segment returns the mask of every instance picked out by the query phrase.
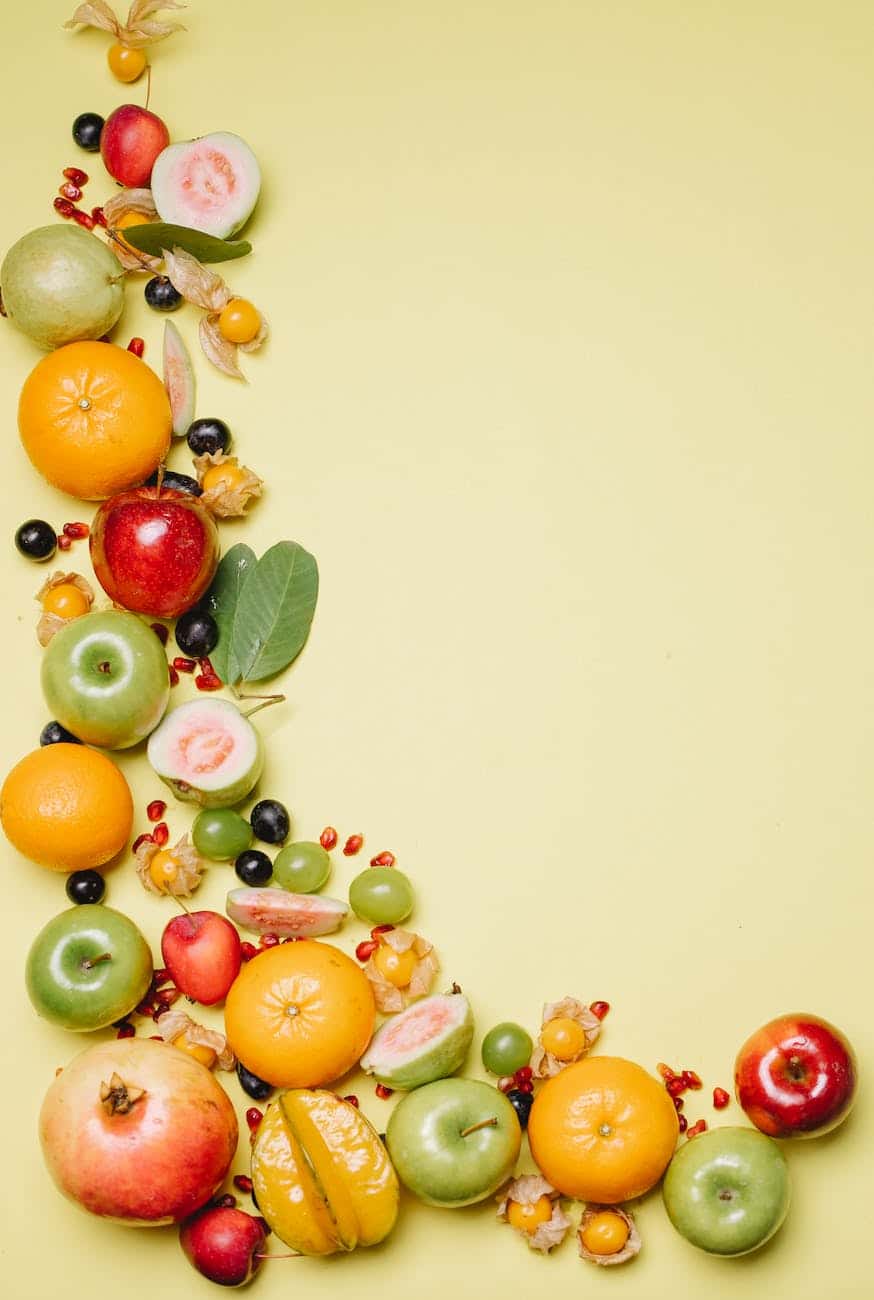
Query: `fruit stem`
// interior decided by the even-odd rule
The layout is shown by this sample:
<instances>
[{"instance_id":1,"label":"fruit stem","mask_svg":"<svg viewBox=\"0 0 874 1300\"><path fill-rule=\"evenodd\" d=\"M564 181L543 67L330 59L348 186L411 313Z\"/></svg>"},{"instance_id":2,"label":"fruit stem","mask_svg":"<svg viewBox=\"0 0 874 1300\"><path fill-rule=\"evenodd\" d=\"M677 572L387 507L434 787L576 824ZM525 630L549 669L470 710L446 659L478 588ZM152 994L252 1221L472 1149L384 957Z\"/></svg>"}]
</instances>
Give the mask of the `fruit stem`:
<instances>
[{"instance_id":1,"label":"fruit stem","mask_svg":"<svg viewBox=\"0 0 874 1300\"><path fill-rule=\"evenodd\" d=\"M105 952L93 958L85 958L82 963L83 970L90 970L95 966L100 963L112 960L112 954Z\"/></svg>"},{"instance_id":2,"label":"fruit stem","mask_svg":"<svg viewBox=\"0 0 874 1300\"><path fill-rule=\"evenodd\" d=\"M291 1252L289 1253L256 1253L253 1257L261 1261L272 1260L279 1260L299 1258L303 1257L303 1252Z\"/></svg>"},{"instance_id":3,"label":"fruit stem","mask_svg":"<svg viewBox=\"0 0 874 1300\"><path fill-rule=\"evenodd\" d=\"M147 91L144 109L148 111L151 92L151 84L152 70L151 63L147 63Z\"/></svg>"},{"instance_id":4,"label":"fruit stem","mask_svg":"<svg viewBox=\"0 0 874 1300\"><path fill-rule=\"evenodd\" d=\"M248 719L262 709L269 707L273 704L285 701L286 697L283 693L278 693L265 695L251 694L242 694L233 686L232 691L238 700L257 700L261 702L247 710L241 710L242 716Z\"/></svg>"},{"instance_id":5,"label":"fruit stem","mask_svg":"<svg viewBox=\"0 0 874 1300\"><path fill-rule=\"evenodd\" d=\"M464 1138L477 1131L487 1127L496 1127L498 1123L497 1117L492 1116L478 1122L468 1127L461 1131L460 1136Z\"/></svg>"}]
</instances>

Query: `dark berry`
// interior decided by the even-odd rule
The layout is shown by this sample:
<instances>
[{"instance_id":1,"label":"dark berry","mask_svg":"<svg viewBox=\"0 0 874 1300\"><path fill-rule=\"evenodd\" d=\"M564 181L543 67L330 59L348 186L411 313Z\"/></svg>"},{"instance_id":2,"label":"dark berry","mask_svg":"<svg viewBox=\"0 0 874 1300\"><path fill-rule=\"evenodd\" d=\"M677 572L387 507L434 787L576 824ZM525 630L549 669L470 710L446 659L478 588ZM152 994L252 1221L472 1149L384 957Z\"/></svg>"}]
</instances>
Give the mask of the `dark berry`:
<instances>
[{"instance_id":1,"label":"dark berry","mask_svg":"<svg viewBox=\"0 0 874 1300\"><path fill-rule=\"evenodd\" d=\"M56 532L48 522L38 519L31 519L22 524L15 533L15 545L22 555L39 562L48 560L55 554L57 547L57 539Z\"/></svg>"},{"instance_id":2,"label":"dark berry","mask_svg":"<svg viewBox=\"0 0 874 1300\"><path fill-rule=\"evenodd\" d=\"M40 733L39 744L43 746L60 743L79 744L84 743L76 737L57 721L53 720L46 724Z\"/></svg>"},{"instance_id":3,"label":"dark berry","mask_svg":"<svg viewBox=\"0 0 874 1300\"><path fill-rule=\"evenodd\" d=\"M177 621L175 628L176 643L183 654L198 659L208 656L217 645L219 633L215 619L207 611L196 608L185 612Z\"/></svg>"},{"instance_id":4,"label":"dark berry","mask_svg":"<svg viewBox=\"0 0 874 1300\"><path fill-rule=\"evenodd\" d=\"M266 799L258 802L251 811L249 820L254 834L258 840L271 844L280 844L287 838L290 831L290 818L287 810L279 801Z\"/></svg>"},{"instance_id":5,"label":"dark berry","mask_svg":"<svg viewBox=\"0 0 874 1300\"><path fill-rule=\"evenodd\" d=\"M194 477L165 469L162 479L162 487L199 497L202 493L202 489ZM157 486L159 472L155 471L145 483L149 486Z\"/></svg>"},{"instance_id":6,"label":"dark berry","mask_svg":"<svg viewBox=\"0 0 874 1300\"><path fill-rule=\"evenodd\" d=\"M146 304L156 311L169 312L175 311L181 304L183 300L182 296L169 279L164 276L155 276L146 283L144 293Z\"/></svg>"},{"instance_id":7,"label":"dark berry","mask_svg":"<svg viewBox=\"0 0 874 1300\"><path fill-rule=\"evenodd\" d=\"M98 152L100 147L100 137L104 124L104 120L98 113L86 112L79 115L73 123L72 134L75 141L79 146L89 152Z\"/></svg>"},{"instance_id":8,"label":"dark berry","mask_svg":"<svg viewBox=\"0 0 874 1300\"><path fill-rule=\"evenodd\" d=\"M227 452L231 441L231 431L225 422L216 418L202 418L194 421L189 428L187 435L188 446L194 455L213 454L220 452Z\"/></svg>"},{"instance_id":9,"label":"dark berry","mask_svg":"<svg viewBox=\"0 0 874 1300\"><path fill-rule=\"evenodd\" d=\"M248 1070L242 1063L238 1061L236 1069L239 1081L243 1090L247 1095L256 1100L263 1100L269 1097L273 1090L273 1086Z\"/></svg>"},{"instance_id":10,"label":"dark berry","mask_svg":"<svg viewBox=\"0 0 874 1300\"><path fill-rule=\"evenodd\" d=\"M273 867L267 855L258 850L246 850L235 859L235 870L237 875L246 886L257 886L265 884L272 877Z\"/></svg>"},{"instance_id":11,"label":"dark berry","mask_svg":"<svg viewBox=\"0 0 874 1300\"><path fill-rule=\"evenodd\" d=\"M522 1129L526 1129L533 1101L533 1094L517 1089L512 1089L505 1094L514 1109Z\"/></svg>"},{"instance_id":12,"label":"dark berry","mask_svg":"<svg viewBox=\"0 0 874 1300\"><path fill-rule=\"evenodd\" d=\"M66 883L66 893L71 902L75 904L95 904L100 902L105 892L105 882L101 874L94 870L82 870L71 873L68 877Z\"/></svg>"}]
</instances>

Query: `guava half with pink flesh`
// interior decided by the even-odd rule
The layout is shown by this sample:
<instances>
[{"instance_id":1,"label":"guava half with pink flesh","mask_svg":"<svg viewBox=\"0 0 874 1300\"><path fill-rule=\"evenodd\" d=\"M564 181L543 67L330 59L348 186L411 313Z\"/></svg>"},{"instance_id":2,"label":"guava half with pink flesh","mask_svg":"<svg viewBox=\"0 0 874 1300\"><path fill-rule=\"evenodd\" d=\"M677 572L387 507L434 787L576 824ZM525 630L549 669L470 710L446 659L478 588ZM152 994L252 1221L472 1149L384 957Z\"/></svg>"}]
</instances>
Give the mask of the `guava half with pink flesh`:
<instances>
[{"instance_id":1,"label":"guava half with pink flesh","mask_svg":"<svg viewBox=\"0 0 874 1300\"><path fill-rule=\"evenodd\" d=\"M229 891L226 900L226 912L231 919L244 928L263 934L272 933L282 937L311 938L335 932L348 914L348 906L341 901L315 894L307 895L292 893L283 889L267 887L243 887Z\"/></svg>"},{"instance_id":2,"label":"guava half with pink flesh","mask_svg":"<svg viewBox=\"0 0 874 1300\"><path fill-rule=\"evenodd\" d=\"M428 996L416 1002L384 1023L376 1033L360 1063L362 1069L383 1084L394 1089L411 1090L452 1074L463 1064L473 1038L474 1022L469 1002L461 992Z\"/></svg>"},{"instance_id":3,"label":"guava half with pink flesh","mask_svg":"<svg viewBox=\"0 0 874 1300\"><path fill-rule=\"evenodd\" d=\"M259 733L231 702L218 699L197 699L175 707L149 737L147 755L153 769L179 799L195 802L207 808L233 807L249 795L260 777L264 760L263 746Z\"/></svg>"},{"instance_id":4,"label":"guava half with pink flesh","mask_svg":"<svg viewBox=\"0 0 874 1300\"><path fill-rule=\"evenodd\" d=\"M189 351L175 323L168 320L165 324L163 347L163 379L170 403L173 435L179 437L184 436L194 420L195 410L196 378Z\"/></svg>"},{"instance_id":5,"label":"guava half with pink flesh","mask_svg":"<svg viewBox=\"0 0 874 1300\"><path fill-rule=\"evenodd\" d=\"M260 194L261 176L258 161L249 146L238 136L229 132L216 132L190 141L169 145L157 157L151 173L151 189L154 202L162 221L198 230L220 238L227 238L241 228L251 215Z\"/></svg>"}]
</instances>

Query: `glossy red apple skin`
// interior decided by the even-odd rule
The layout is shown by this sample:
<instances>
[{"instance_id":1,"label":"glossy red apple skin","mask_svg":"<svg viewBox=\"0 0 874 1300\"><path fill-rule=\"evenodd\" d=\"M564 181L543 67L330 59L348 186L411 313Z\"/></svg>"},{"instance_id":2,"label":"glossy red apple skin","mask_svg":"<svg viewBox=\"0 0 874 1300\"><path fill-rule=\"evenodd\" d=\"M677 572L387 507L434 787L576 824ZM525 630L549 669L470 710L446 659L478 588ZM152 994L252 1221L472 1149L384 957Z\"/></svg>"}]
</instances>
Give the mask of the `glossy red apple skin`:
<instances>
[{"instance_id":1,"label":"glossy red apple skin","mask_svg":"<svg viewBox=\"0 0 874 1300\"><path fill-rule=\"evenodd\" d=\"M180 1244L186 1256L195 1268L210 1281L228 1287L239 1287L250 1281L262 1262L259 1256L266 1242L266 1235L261 1221L239 1209L213 1206L205 1208L183 1224L180 1230Z\"/></svg>"},{"instance_id":2,"label":"glossy red apple skin","mask_svg":"<svg viewBox=\"0 0 874 1300\"><path fill-rule=\"evenodd\" d=\"M101 133L100 148L102 159L110 175L124 186L131 188L148 187L154 163L158 155L170 142L169 131L161 119L155 114L137 105L127 104L119 107L107 118Z\"/></svg>"},{"instance_id":3,"label":"glossy red apple skin","mask_svg":"<svg viewBox=\"0 0 874 1300\"><path fill-rule=\"evenodd\" d=\"M240 970L242 957L241 942L235 927L220 914L205 910L176 916L166 925L162 938L162 956L176 986L187 996L204 1005L214 1005L223 1001Z\"/></svg>"},{"instance_id":4,"label":"glossy red apple skin","mask_svg":"<svg viewBox=\"0 0 874 1300\"><path fill-rule=\"evenodd\" d=\"M211 1072L184 1052L147 1038L136 1037L100 1043L80 1054L55 1078L46 1095L39 1119L40 1140L48 1170L62 1193L93 1214L133 1226L158 1226L185 1220L209 1200L224 1181L236 1151L239 1129L232 1103ZM126 1086L144 1090L127 1113L110 1114L100 1099L101 1083L109 1083L116 1073Z\"/></svg>"},{"instance_id":5,"label":"glossy red apple skin","mask_svg":"<svg viewBox=\"0 0 874 1300\"><path fill-rule=\"evenodd\" d=\"M776 1018L756 1031L739 1050L735 1066L735 1084L738 1101L752 1123L763 1132L772 1137L814 1137L832 1130L845 1119L854 1102L858 1083L858 1068L853 1048L843 1033L832 1024L812 1014L792 1013Z\"/></svg>"},{"instance_id":6,"label":"glossy red apple skin","mask_svg":"<svg viewBox=\"0 0 874 1300\"><path fill-rule=\"evenodd\" d=\"M90 553L96 576L107 595L125 609L162 618L174 618L199 601L212 581L219 559L220 547L218 531L213 517L197 497L170 489L142 486L113 496L102 504L93 521L90 537Z\"/></svg>"}]
</instances>

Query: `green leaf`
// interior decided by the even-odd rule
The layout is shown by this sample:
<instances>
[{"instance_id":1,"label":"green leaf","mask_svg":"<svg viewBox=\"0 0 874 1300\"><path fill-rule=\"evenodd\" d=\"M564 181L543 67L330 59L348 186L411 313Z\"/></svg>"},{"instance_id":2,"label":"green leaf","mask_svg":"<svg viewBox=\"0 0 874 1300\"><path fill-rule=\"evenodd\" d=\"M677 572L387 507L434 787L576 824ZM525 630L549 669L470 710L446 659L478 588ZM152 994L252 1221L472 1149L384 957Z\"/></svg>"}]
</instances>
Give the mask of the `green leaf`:
<instances>
[{"instance_id":1,"label":"green leaf","mask_svg":"<svg viewBox=\"0 0 874 1300\"><path fill-rule=\"evenodd\" d=\"M171 250L179 246L202 263L215 263L240 258L251 252L251 244L246 240L232 241L220 239L200 231L182 226L159 222L151 222L124 228L123 239L139 251L151 256L160 257L163 249Z\"/></svg>"},{"instance_id":2,"label":"green leaf","mask_svg":"<svg viewBox=\"0 0 874 1300\"><path fill-rule=\"evenodd\" d=\"M224 682L234 684L240 679L240 671L232 657L233 634L240 592L248 572L255 569L257 562L255 554L247 544L239 543L230 548L222 559L210 588L205 598L206 606L215 619L219 629L219 638L216 646L210 657L217 674Z\"/></svg>"},{"instance_id":3,"label":"green leaf","mask_svg":"<svg viewBox=\"0 0 874 1300\"><path fill-rule=\"evenodd\" d=\"M275 676L297 657L307 640L315 609L318 592L318 570L315 558L296 542L282 541L271 547L247 573L238 600L234 625L231 657L243 681L256 682Z\"/></svg>"}]
</instances>

